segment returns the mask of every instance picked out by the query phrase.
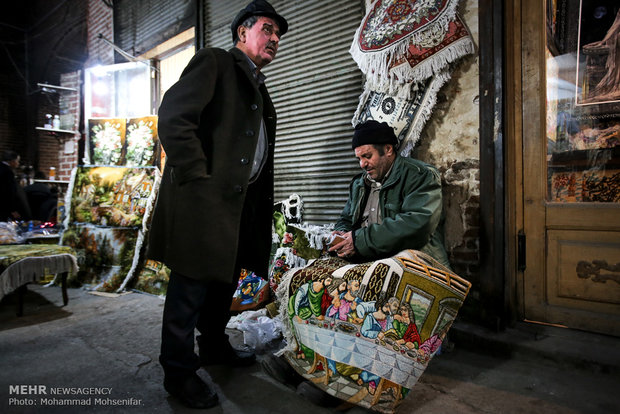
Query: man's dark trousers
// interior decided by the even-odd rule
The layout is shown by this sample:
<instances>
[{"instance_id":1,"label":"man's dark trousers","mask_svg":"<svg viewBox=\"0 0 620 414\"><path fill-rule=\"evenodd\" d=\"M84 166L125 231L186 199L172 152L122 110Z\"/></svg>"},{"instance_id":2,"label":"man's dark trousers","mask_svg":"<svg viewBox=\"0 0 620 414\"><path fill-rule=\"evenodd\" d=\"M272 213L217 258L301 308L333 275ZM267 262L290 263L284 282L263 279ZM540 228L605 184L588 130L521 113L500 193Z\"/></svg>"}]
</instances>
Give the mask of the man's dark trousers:
<instances>
[{"instance_id":1,"label":"man's dark trousers","mask_svg":"<svg viewBox=\"0 0 620 414\"><path fill-rule=\"evenodd\" d=\"M238 253L234 271L230 282L201 281L182 275L172 269L166 295L163 317L160 361L166 377L176 381L190 376L200 368L200 359L194 351L194 328L202 334L198 337L200 352L215 352L229 345L225 329L230 317L230 307L241 269L245 268L243 252L248 252L255 247L254 227L257 223L253 199L264 190L265 174L261 174L258 180L248 186L240 227Z\"/></svg>"}]
</instances>

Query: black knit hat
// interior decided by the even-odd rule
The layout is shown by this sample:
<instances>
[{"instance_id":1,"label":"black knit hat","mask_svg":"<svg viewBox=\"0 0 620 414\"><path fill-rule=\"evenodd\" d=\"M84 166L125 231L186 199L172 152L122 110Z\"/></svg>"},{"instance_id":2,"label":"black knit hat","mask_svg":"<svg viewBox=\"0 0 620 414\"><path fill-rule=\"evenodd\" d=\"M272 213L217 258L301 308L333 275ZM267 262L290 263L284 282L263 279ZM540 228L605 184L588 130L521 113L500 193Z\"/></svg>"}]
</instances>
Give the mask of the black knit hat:
<instances>
[{"instance_id":1,"label":"black knit hat","mask_svg":"<svg viewBox=\"0 0 620 414\"><path fill-rule=\"evenodd\" d=\"M231 29L233 41L234 43L237 38L237 28L248 18L252 16L260 16L269 17L273 19L277 22L281 36L287 32L288 28L288 24L285 18L279 15L271 5L266 0L254 0L250 3L236 15L231 24Z\"/></svg>"},{"instance_id":2,"label":"black knit hat","mask_svg":"<svg viewBox=\"0 0 620 414\"><path fill-rule=\"evenodd\" d=\"M398 146L398 140L394 132L393 128L389 126L386 122L380 122L373 120L369 120L356 125L352 141L352 148L354 149L360 146L370 144L390 144L394 146Z\"/></svg>"}]
</instances>

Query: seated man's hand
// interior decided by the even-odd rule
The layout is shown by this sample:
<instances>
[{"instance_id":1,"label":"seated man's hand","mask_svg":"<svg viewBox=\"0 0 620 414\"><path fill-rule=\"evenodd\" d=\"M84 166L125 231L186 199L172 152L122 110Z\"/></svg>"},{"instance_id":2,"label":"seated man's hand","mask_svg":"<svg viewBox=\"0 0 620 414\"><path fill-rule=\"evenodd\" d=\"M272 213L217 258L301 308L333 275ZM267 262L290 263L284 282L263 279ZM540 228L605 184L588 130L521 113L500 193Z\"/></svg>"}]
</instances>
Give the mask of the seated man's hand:
<instances>
[{"instance_id":1,"label":"seated man's hand","mask_svg":"<svg viewBox=\"0 0 620 414\"><path fill-rule=\"evenodd\" d=\"M345 233L341 232L334 232L336 238L334 242L330 245L329 252L334 252L340 257L345 258L353 256L355 252L352 233L350 231Z\"/></svg>"}]
</instances>

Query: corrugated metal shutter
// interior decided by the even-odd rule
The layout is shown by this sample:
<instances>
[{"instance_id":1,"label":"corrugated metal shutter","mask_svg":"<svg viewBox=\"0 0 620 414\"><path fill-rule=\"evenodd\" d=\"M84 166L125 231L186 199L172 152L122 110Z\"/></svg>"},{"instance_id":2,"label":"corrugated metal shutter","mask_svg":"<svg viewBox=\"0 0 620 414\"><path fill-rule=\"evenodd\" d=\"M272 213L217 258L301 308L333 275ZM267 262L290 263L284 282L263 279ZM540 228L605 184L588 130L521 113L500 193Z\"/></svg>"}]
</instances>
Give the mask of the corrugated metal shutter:
<instances>
[{"instance_id":1,"label":"corrugated metal shutter","mask_svg":"<svg viewBox=\"0 0 620 414\"><path fill-rule=\"evenodd\" d=\"M348 52L355 31L363 16L363 5L361 1L343 0L306 0L302 1L274 0L270 3L289 21L289 31L282 39L277 58L264 71L267 76L267 85L278 114L278 123L275 162L275 200L283 200L293 193L300 194L304 203L304 222L322 224L333 222L337 219L346 201L349 183L353 175L360 171L350 146L352 131L351 119L357 106L362 87L362 75ZM248 1L205 1L205 45L229 49L232 45L230 23L235 14L246 5Z\"/></svg>"},{"instance_id":2,"label":"corrugated metal shutter","mask_svg":"<svg viewBox=\"0 0 620 414\"><path fill-rule=\"evenodd\" d=\"M114 0L114 43L124 50L136 56L171 38L196 24L196 0Z\"/></svg>"}]
</instances>

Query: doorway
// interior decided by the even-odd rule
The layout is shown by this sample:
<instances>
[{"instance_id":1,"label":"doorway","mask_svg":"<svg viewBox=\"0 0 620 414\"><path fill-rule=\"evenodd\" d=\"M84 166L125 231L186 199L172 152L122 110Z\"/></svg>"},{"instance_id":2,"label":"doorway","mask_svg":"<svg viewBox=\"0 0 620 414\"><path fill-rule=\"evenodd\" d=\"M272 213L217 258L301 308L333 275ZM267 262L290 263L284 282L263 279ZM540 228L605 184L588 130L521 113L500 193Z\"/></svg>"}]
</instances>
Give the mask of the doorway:
<instances>
[{"instance_id":1,"label":"doorway","mask_svg":"<svg viewBox=\"0 0 620 414\"><path fill-rule=\"evenodd\" d=\"M579 0L551 1L524 0L512 8L515 25L509 36L517 40L507 47L515 97L507 109L514 112L511 128L514 140L511 146L516 175L507 186L517 197L515 237L520 230L522 236L522 267L516 276L520 318L594 332L620 336L620 77L620 56L614 48L620 38L620 5L615 1L588 2Z\"/></svg>"}]
</instances>

